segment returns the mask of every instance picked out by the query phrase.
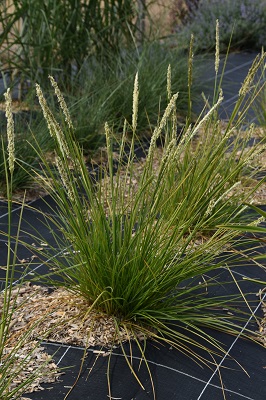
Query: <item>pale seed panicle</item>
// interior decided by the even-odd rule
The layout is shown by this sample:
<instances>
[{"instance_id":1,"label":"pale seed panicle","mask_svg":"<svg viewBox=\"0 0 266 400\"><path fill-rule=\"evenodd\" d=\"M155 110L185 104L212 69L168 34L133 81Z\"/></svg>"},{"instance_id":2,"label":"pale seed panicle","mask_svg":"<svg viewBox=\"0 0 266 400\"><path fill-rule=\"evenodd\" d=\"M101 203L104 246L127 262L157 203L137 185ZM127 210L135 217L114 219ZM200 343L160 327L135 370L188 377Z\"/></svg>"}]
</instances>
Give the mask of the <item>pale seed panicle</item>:
<instances>
[{"instance_id":1,"label":"pale seed panicle","mask_svg":"<svg viewBox=\"0 0 266 400\"><path fill-rule=\"evenodd\" d=\"M157 139L159 138L162 131L166 124L168 119L172 112L175 107L177 98L178 98L178 93L177 93L172 96L172 97L166 108L162 118L160 122L159 126L156 127L151 138L149 150L147 157L147 162L150 162L154 149Z\"/></svg>"},{"instance_id":2,"label":"pale seed panicle","mask_svg":"<svg viewBox=\"0 0 266 400\"><path fill-rule=\"evenodd\" d=\"M57 83L53 77L49 75L49 78L51 83L53 87L58 100L58 102L62 110L65 117L65 120L69 128L70 129L74 129L70 115L67 105L63 96L59 88Z\"/></svg>"},{"instance_id":3,"label":"pale seed panicle","mask_svg":"<svg viewBox=\"0 0 266 400\"><path fill-rule=\"evenodd\" d=\"M139 87L138 76L138 72L135 77L133 95L133 100L132 119L132 125L133 133L135 133L136 132L138 115L138 110L139 92Z\"/></svg>"},{"instance_id":4,"label":"pale seed panicle","mask_svg":"<svg viewBox=\"0 0 266 400\"><path fill-rule=\"evenodd\" d=\"M7 120L7 132L8 148L7 146L8 154L8 160L9 170L11 174L12 174L14 170L15 156L15 150L14 139L15 135L14 130L14 121L12 111L12 98L10 92L10 88L8 88L6 93L4 94L5 100L5 105L6 113L5 113Z\"/></svg>"},{"instance_id":5,"label":"pale seed panicle","mask_svg":"<svg viewBox=\"0 0 266 400\"><path fill-rule=\"evenodd\" d=\"M261 64L265 58L265 53L260 54L262 55L258 54L254 60L244 81L239 91L239 96L245 96L250 90L256 74Z\"/></svg>"},{"instance_id":6,"label":"pale seed panicle","mask_svg":"<svg viewBox=\"0 0 266 400\"><path fill-rule=\"evenodd\" d=\"M218 73L220 60L219 58L220 54L219 43L219 21L217 18L216 23L216 44L215 61L215 68L216 76Z\"/></svg>"},{"instance_id":7,"label":"pale seed panicle","mask_svg":"<svg viewBox=\"0 0 266 400\"><path fill-rule=\"evenodd\" d=\"M172 95L172 85L171 80L172 82L171 70L171 66L169 63L167 71L167 91L168 103L171 99Z\"/></svg>"},{"instance_id":8,"label":"pale seed panicle","mask_svg":"<svg viewBox=\"0 0 266 400\"><path fill-rule=\"evenodd\" d=\"M60 126L56 120L55 119L52 113L47 104L46 99L45 99L42 91L40 85L36 84L36 91L39 102L41 106L44 117L47 123L50 134L57 142L60 148L62 155L68 158L70 154L68 146L66 142L64 134Z\"/></svg>"},{"instance_id":9,"label":"pale seed panicle","mask_svg":"<svg viewBox=\"0 0 266 400\"><path fill-rule=\"evenodd\" d=\"M74 194L73 189L69 180L68 176L61 159L57 156L56 155L55 162L56 166L58 171L63 185L66 190L68 197L70 201L74 202L75 198Z\"/></svg>"},{"instance_id":10,"label":"pale seed panicle","mask_svg":"<svg viewBox=\"0 0 266 400\"><path fill-rule=\"evenodd\" d=\"M199 129L210 117L213 113L219 106L222 103L223 99L224 99L222 90L220 90L219 97L217 101L212 107L209 111L201 120L198 124L193 130L193 137L195 134Z\"/></svg>"},{"instance_id":11,"label":"pale seed panicle","mask_svg":"<svg viewBox=\"0 0 266 400\"><path fill-rule=\"evenodd\" d=\"M189 51L188 66L188 87L190 88L192 86L193 66L193 60L194 56L193 52L194 36L192 33L191 36Z\"/></svg>"}]
</instances>

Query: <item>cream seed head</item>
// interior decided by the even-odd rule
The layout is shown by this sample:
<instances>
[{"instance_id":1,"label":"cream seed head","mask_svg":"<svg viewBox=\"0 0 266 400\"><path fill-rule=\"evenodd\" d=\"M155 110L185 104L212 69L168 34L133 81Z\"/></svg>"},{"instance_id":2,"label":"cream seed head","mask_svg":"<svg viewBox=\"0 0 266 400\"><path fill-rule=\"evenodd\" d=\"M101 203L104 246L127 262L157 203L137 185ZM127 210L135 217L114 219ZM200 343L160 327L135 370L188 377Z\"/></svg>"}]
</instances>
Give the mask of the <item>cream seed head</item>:
<instances>
[{"instance_id":1,"label":"cream seed head","mask_svg":"<svg viewBox=\"0 0 266 400\"><path fill-rule=\"evenodd\" d=\"M138 73L136 73L134 84L133 96L133 100L132 119L132 125L133 133L135 133L136 132L138 115L138 110L139 92L139 86L138 77Z\"/></svg>"},{"instance_id":2,"label":"cream seed head","mask_svg":"<svg viewBox=\"0 0 266 400\"><path fill-rule=\"evenodd\" d=\"M220 53L219 46L219 21L217 18L216 23L216 44L215 61L215 69L216 75L218 74L219 66L220 59L219 58Z\"/></svg>"},{"instance_id":3,"label":"cream seed head","mask_svg":"<svg viewBox=\"0 0 266 400\"><path fill-rule=\"evenodd\" d=\"M105 130L106 144L109 151L111 147L110 133L110 130L109 126L107 122L105 122L105 126L104 127Z\"/></svg>"},{"instance_id":4,"label":"cream seed head","mask_svg":"<svg viewBox=\"0 0 266 400\"><path fill-rule=\"evenodd\" d=\"M191 123L186 130L187 131L183 132L180 140L177 147L179 151L178 152L178 158L179 156L179 152L182 151L182 150L192 138L194 135L192 128L192 127Z\"/></svg>"},{"instance_id":5,"label":"cream seed head","mask_svg":"<svg viewBox=\"0 0 266 400\"><path fill-rule=\"evenodd\" d=\"M55 163L61 179L63 185L66 190L68 197L70 201L74 201L75 197L74 194L73 189L70 182L68 178L68 176L61 159L57 156L55 158Z\"/></svg>"},{"instance_id":6,"label":"cream seed head","mask_svg":"<svg viewBox=\"0 0 266 400\"><path fill-rule=\"evenodd\" d=\"M238 187L240 184L241 186L241 181L238 181L223 193L222 194L214 203L214 207L215 206L222 200L228 197L230 198L234 192L234 189Z\"/></svg>"},{"instance_id":7,"label":"cream seed head","mask_svg":"<svg viewBox=\"0 0 266 400\"><path fill-rule=\"evenodd\" d=\"M224 98L223 95L222 89L221 88L219 95L219 97L217 101L208 112L200 121L197 126L193 129L193 137L195 134L199 129L210 117L219 106L222 102Z\"/></svg>"},{"instance_id":8,"label":"cream seed head","mask_svg":"<svg viewBox=\"0 0 266 400\"><path fill-rule=\"evenodd\" d=\"M64 134L60 126L56 120L55 119L51 111L48 106L43 94L42 89L41 91L40 85L36 84L36 91L38 99L42 109L43 115L47 123L48 128L51 136L56 140L60 148L62 155L68 157L70 152L69 151L68 146L66 142Z\"/></svg>"},{"instance_id":9,"label":"cream seed head","mask_svg":"<svg viewBox=\"0 0 266 400\"><path fill-rule=\"evenodd\" d=\"M166 109L159 125L158 131L159 133L160 134L165 126L168 119L171 113L175 107L177 98L178 98L179 93L177 93L173 95Z\"/></svg>"},{"instance_id":10,"label":"cream seed head","mask_svg":"<svg viewBox=\"0 0 266 400\"><path fill-rule=\"evenodd\" d=\"M55 132L55 136L56 138L61 151L62 155L66 157L70 157L70 152L63 132L58 122L53 119L53 128Z\"/></svg>"},{"instance_id":11,"label":"cream seed head","mask_svg":"<svg viewBox=\"0 0 266 400\"><path fill-rule=\"evenodd\" d=\"M255 75L261 65L261 64L265 57L265 53L264 53L261 55L258 54L254 60L244 81L239 91L239 96L243 96L247 94L249 91L253 82Z\"/></svg>"},{"instance_id":12,"label":"cream seed head","mask_svg":"<svg viewBox=\"0 0 266 400\"><path fill-rule=\"evenodd\" d=\"M248 224L248 226L255 226L255 227L259 225L261 223L265 222L265 217L262 216L260 217L254 221Z\"/></svg>"},{"instance_id":13,"label":"cream seed head","mask_svg":"<svg viewBox=\"0 0 266 400\"><path fill-rule=\"evenodd\" d=\"M176 104L176 101L178 97L178 93L177 93L172 96L172 97L166 108L166 109L159 125L155 129L151 138L150 145L147 157L147 161L149 162L152 156L156 142L165 126L169 117L174 109Z\"/></svg>"},{"instance_id":14,"label":"cream seed head","mask_svg":"<svg viewBox=\"0 0 266 400\"><path fill-rule=\"evenodd\" d=\"M40 107L41 105L43 115L47 123L50 135L52 136L50 137L54 137L54 132L51 125L51 120L50 115L49 117L50 112L49 108L45 99L43 93L39 84L36 84L36 93L39 101Z\"/></svg>"},{"instance_id":15,"label":"cream seed head","mask_svg":"<svg viewBox=\"0 0 266 400\"><path fill-rule=\"evenodd\" d=\"M176 138L174 137L169 143L164 154L163 155L161 164L163 165L169 162L171 162L172 158L174 155L176 151Z\"/></svg>"},{"instance_id":16,"label":"cream seed head","mask_svg":"<svg viewBox=\"0 0 266 400\"><path fill-rule=\"evenodd\" d=\"M172 87L171 80L172 82L171 71L171 66L169 63L167 71L167 93L168 101L172 100L171 99L172 94L172 90L171 85Z\"/></svg>"},{"instance_id":17,"label":"cream seed head","mask_svg":"<svg viewBox=\"0 0 266 400\"><path fill-rule=\"evenodd\" d=\"M59 105L62 110L65 117L65 120L67 124L70 129L73 129L73 126L68 108L64 98L57 84L57 83L53 77L49 75L49 78L51 83L53 87L58 100Z\"/></svg>"},{"instance_id":18,"label":"cream seed head","mask_svg":"<svg viewBox=\"0 0 266 400\"><path fill-rule=\"evenodd\" d=\"M7 138L8 144L7 148L8 154L8 160L9 170L11 174L12 174L14 170L15 156L14 133L14 123L11 104L12 106L12 100L10 92L10 88L8 88L6 93L4 94L5 100L5 105L6 113L5 113L7 120Z\"/></svg>"},{"instance_id":19,"label":"cream seed head","mask_svg":"<svg viewBox=\"0 0 266 400\"><path fill-rule=\"evenodd\" d=\"M192 78L193 72L192 74L193 68L193 59L194 55L193 52L194 36L192 33L191 36L189 51L188 68L188 87L191 87L192 83Z\"/></svg>"}]
</instances>

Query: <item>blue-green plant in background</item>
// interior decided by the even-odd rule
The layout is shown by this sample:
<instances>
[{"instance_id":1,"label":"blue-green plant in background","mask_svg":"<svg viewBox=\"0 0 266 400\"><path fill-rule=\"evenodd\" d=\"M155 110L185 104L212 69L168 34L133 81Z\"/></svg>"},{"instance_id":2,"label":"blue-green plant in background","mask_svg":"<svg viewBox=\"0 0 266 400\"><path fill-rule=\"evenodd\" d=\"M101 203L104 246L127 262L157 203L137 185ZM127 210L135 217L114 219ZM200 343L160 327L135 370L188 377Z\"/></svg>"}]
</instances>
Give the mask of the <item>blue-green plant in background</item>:
<instances>
[{"instance_id":1,"label":"blue-green plant in background","mask_svg":"<svg viewBox=\"0 0 266 400\"><path fill-rule=\"evenodd\" d=\"M186 25L181 25L177 32L180 39L188 42L192 32L195 37L195 51L209 51L214 49L215 37L214 27L216 19L219 19L220 27L220 46L222 51L226 50L230 42L231 34L233 32L231 45L231 49L237 49L260 50L266 43L266 35L265 31L266 21L266 5L265 1L257 0L237 0L233 1L229 0L201 0L194 5L192 5L191 9L186 18Z\"/></svg>"}]
</instances>

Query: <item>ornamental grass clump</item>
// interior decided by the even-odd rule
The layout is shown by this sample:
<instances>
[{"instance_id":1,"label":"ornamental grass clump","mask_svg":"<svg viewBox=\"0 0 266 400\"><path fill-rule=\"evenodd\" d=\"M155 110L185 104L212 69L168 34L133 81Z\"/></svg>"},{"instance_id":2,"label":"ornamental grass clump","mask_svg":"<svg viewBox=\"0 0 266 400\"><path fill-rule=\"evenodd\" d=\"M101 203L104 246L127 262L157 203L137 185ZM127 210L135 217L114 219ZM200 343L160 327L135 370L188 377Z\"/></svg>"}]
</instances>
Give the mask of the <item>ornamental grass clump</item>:
<instances>
[{"instance_id":1,"label":"ornamental grass clump","mask_svg":"<svg viewBox=\"0 0 266 400\"><path fill-rule=\"evenodd\" d=\"M231 153L227 142L243 120L238 114L241 104L248 108L244 92L224 132L219 127L217 111L223 99L219 86L212 105L193 126L188 122L178 143L176 136L176 122L175 111L178 92L172 95L170 81L171 72L168 68L168 88L169 102L162 117L153 131L146 155L139 169L135 149L138 142L138 106L141 89L136 75L134 87L132 120L124 123L122 138L115 152L116 137L109 125L105 123L106 151L106 162L101 163L93 174L89 172L80 145L76 143L67 108L54 79L50 77L62 112L61 125L55 118L47 103L40 86L36 85L37 96L55 146L54 165L49 164L37 141L34 145L38 155L42 160L43 171L35 176L51 195L56 206L46 218L46 223L54 237L56 245L51 244L39 255L51 260L46 263L51 272L38 278L52 286L62 286L71 292L81 296L95 309L113 318L116 328L114 340L119 341L119 327L128 333L128 337L134 338L145 361L145 343L147 338L164 341L200 361L205 362L204 358L196 352L202 348L211 354L224 352L219 342L204 329L211 328L229 333L250 336L253 331L243 331L237 321L241 321L246 312L234 307L235 296L209 296L206 287L215 287L215 279L207 278L221 267L228 267L237 259L232 247L239 242L233 229L216 226L217 215L229 222L235 221L235 215L243 212L246 207L236 202L242 198L242 192L237 192L239 176L252 159L251 155L240 158L241 167L234 173L237 164L235 158L240 155L233 149ZM207 240L197 241L209 224L212 228ZM203 186L203 191L198 189L198 199L193 187L197 178ZM165 135L162 151L158 151L156 143ZM215 176L209 186L206 180L208 176ZM228 196L233 205L228 212ZM127 362L137 378L130 361L126 356ZM234 314L225 312L224 307L229 308ZM195 147L197 156L191 161ZM42 240L37 232L34 240ZM241 143L239 135L234 143ZM202 276L206 284L199 284ZM251 196L252 189L244 196ZM132 139L128 143L128 132ZM123 352L125 347L120 339ZM253 156L259 151L255 148ZM144 341L138 339L139 333ZM200 144L196 135L200 135ZM136 168L140 171L136 177Z\"/></svg>"}]
</instances>

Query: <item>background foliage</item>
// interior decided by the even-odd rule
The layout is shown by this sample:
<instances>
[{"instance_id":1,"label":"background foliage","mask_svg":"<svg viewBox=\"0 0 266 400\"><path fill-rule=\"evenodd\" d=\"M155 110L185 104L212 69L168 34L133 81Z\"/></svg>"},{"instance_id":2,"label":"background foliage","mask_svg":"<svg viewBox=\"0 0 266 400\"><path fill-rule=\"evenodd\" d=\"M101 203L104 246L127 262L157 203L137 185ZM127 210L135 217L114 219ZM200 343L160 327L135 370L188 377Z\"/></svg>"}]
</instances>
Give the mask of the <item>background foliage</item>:
<instances>
[{"instance_id":1,"label":"background foliage","mask_svg":"<svg viewBox=\"0 0 266 400\"><path fill-rule=\"evenodd\" d=\"M221 1L217 0L203 0L199 1L188 1L190 4L189 11L185 14L182 25L177 25L178 37L183 41L188 42L192 32L195 37L195 46L198 51L213 50L215 45L215 25L216 19L219 19L220 29L220 46L221 50L226 50L228 46L233 31L233 36L231 46L231 50L236 49L250 49L260 51L262 46L265 46L266 40L265 26L266 24L266 5L265 1L255 0L234 0L236 1L225 0Z\"/></svg>"},{"instance_id":2,"label":"background foliage","mask_svg":"<svg viewBox=\"0 0 266 400\"><path fill-rule=\"evenodd\" d=\"M100 1L88 0L84 1L74 0L59 1L55 0L14 0L12 11L10 10L11 6L2 6L0 21L3 31L0 36L0 42L5 44L0 55L0 59L6 63L11 71L18 69L20 74L34 82L38 80L45 84L49 73L70 86L72 77L76 74L86 59L93 54L100 58L105 57L112 51L112 55L119 50L122 43L126 44L131 38L135 31L133 20L135 14L132 1L126 0L108 0Z\"/></svg>"}]
</instances>

